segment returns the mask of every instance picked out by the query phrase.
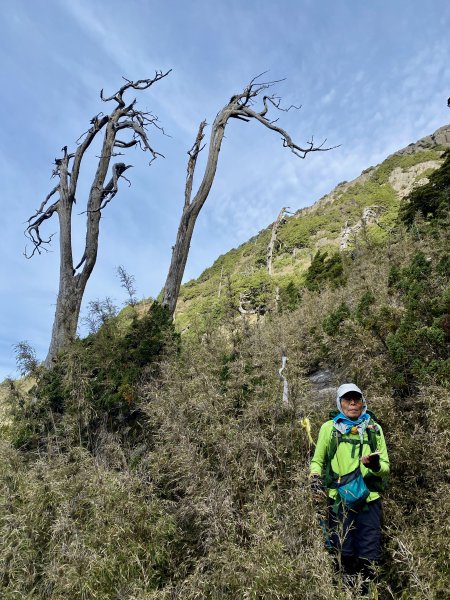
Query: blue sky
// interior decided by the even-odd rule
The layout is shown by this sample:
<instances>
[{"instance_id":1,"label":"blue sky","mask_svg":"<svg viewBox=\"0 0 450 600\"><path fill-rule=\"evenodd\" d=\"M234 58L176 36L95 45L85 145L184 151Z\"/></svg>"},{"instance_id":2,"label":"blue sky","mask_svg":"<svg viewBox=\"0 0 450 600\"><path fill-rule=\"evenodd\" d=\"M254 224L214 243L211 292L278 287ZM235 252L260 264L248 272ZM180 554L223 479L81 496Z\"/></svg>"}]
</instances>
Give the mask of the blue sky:
<instances>
[{"instance_id":1,"label":"blue sky","mask_svg":"<svg viewBox=\"0 0 450 600\"><path fill-rule=\"evenodd\" d=\"M301 110L280 114L280 123L301 144L313 137L341 147L327 153L312 154L302 161L283 148L279 138L254 123L232 122L227 129L215 183L197 223L184 280L196 277L221 254L247 240L274 220L283 205L294 210L311 204L341 181L351 179L392 152L450 122L446 100L450 93L450 3L446 0L287 0L272 1L168 0L1 0L0 43L3 81L0 150L1 203L3 230L0 238L2 261L0 327L0 378L15 375L14 343L29 340L42 360L48 348L58 283L58 239L55 235L53 252L27 260L23 257L25 223L55 183L50 178L54 159L66 144L71 150L93 116L105 108L98 97L100 88L111 94L122 85L121 76L136 79L152 76L157 69L173 69L171 75L138 97L138 105L157 114L169 137L152 132L152 144L166 156L149 166L137 149L129 152L131 188L124 184L102 217L98 260L83 303L111 296L119 306L126 299L115 272L120 264L135 277L139 297L156 296L164 283L183 199L187 151L191 146L201 119L211 123L219 109L254 76L266 70L270 79L286 78L275 89L287 104L302 104ZM82 248L84 217L77 217L74 224L76 249ZM48 223L47 233L57 232L56 220Z\"/></svg>"}]
</instances>

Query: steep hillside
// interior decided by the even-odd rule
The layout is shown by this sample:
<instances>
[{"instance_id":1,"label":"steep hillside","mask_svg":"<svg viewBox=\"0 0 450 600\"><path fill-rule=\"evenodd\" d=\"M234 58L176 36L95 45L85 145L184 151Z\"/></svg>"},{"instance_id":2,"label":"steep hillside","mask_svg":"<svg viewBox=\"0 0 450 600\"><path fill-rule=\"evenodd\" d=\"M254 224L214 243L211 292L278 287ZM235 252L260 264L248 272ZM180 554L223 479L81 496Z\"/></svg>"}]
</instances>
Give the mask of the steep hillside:
<instances>
[{"instance_id":1,"label":"steep hillside","mask_svg":"<svg viewBox=\"0 0 450 600\"><path fill-rule=\"evenodd\" d=\"M272 274L267 271L268 247L271 239L272 225L244 244L219 257L210 268L206 269L197 280L192 280L182 286L176 313L176 322L180 331L186 331L190 325L220 320L226 316L230 302L245 311L258 315L293 302L298 294L298 286L305 283L305 274L318 250L328 261L337 251L355 251L361 236L379 244L386 239L396 220L401 200L415 187L427 182L427 178L442 162L441 157L444 149L450 146L450 124L391 155L379 165L367 169L353 181L340 183L337 187L310 207L299 210L292 216L286 215L279 226L274 247Z\"/></svg>"},{"instance_id":2,"label":"steep hillside","mask_svg":"<svg viewBox=\"0 0 450 600\"><path fill-rule=\"evenodd\" d=\"M308 472L313 446L321 424L328 419L337 385L352 380L360 386L384 429L391 462L390 486L384 494L383 554L379 565L377 588L370 597L379 600L447 600L450 587L448 536L450 524L450 152L420 143L392 156L354 183L339 185L333 196L285 221L278 233L297 232L300 223L328 214L327 226L309 231L296 253L309 249L314 258L309 266L294 277L294 255L281 246L275 258L290 253L291 283L282 288L284 267L275 266L273 280L255 278L265 271L265 246L271 229L226 256L189 287L216 298L217 304L191 297L190 335L177 335L165 309L155 302L148 311L132 304L117 318L99 304L98 329L69 346L50 372L29 360L27 383L6 382L0 396L10 416L0 422L0 598L7 600L238 600L354 600L362 596L335 572L333 555L327 550L322 509L313 502ZM342 239L342 222L354 227L361 210L383 205L382 191L395 200L430 168L430 160L442 163L402 204L398 220L389 201L376 218L385 220L383 230L375 222L363 226L342 251L326 257L323 248L337 249ZM287 355L288 403L284 400L278 372L282 350ZM257 302L265 303L266 318L258 319L245 307ZM332 215L337 207L345 206L344 220L331 232ZM245 300L238 285L254 286ZM260 268L251 251L260 246ZM236 270L246 264L249 270L244 276ZM327 244L317 245L327 231Z\"/></svg>"}]
</instances>

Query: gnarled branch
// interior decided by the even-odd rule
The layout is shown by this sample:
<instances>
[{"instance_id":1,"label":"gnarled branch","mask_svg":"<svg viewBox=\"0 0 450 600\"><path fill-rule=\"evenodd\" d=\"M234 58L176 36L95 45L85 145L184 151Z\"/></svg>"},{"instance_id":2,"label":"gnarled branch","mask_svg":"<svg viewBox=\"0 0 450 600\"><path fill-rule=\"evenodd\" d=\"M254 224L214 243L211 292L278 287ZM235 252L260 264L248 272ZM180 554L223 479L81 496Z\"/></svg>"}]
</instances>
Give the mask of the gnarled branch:
<instances>
[{"instance_id":1,"label":"gnarled branch","mask_svg":"<svg viewBox=\"0 0 450 600\"><path fill-rule=\"evenodd\" d=\"M191 199L194 174L197 163L197 157L202 148L201 144L204 135L205 121L200 124L197 136L189 155L183 212L180 221L176 242L173 248L171 263L164 288L163 305L168 307L170 314L174 313L196 219L208 196L215 176L221 146L226 125L231 118L247 122L254 120L260 123L265 127L281 135L284 147L288 147L297 157L304 158L311 152L331 150L324 147L325 141L315 147L313 139L304 146L300 145L293 141L288 132L271 121L267 117L270 107L286 112L292 108L298 108L291 106L286 109L282 109L280 98L274 95L262 94L267 90L271 88L281 80L263 82L259 80L264 73L251 80L241 93L235 94L216 116L211 129L209 148L205 169L198 189L193 199ZM262 95L262 108L256 111L255 106L257 101Z\"/></svg>"},{"instance_id":2,"label":"gnarled branch","mask_svg":"<svg viewBox=\"0 0 450 600\"><path fill-rule=\"evenodd\" d=\"M138 146L152 155L151 163L160 155L151 145L148 130L151 125L164 133L155 115L136 109L136 98L127 103L124 98L128 89L145 90L170 73L158 71L153 78L134 81L125 79L126 83L113 95L106 98L101 90L101 99L105 102L113 100L117 103L109 114L97 113L90 121L90 127L78 138L75 152L69 152L66 145L62 150L62 156L55 160L52 176L59 180L29 221L25 233L33 246L32 252L24 254L29 258L47 247L53 237L41 236L41 227L57 212L59 220L60 246L60 275L59 290L51 343L46 363L49 367L57 352L75 336L81 302L87 282L96 263L101 213L118 192L118 181L121 177L130 183L123 173L132 166L121 162L112 165L113 157L122 154L113 150L130 148ZM102 142L95 173L91 183L85 209L81 214L86 214L86 239L81 259L74 268L72 241L72 209L76 200L80 174L89 146L101 136ZM124 135L128 130L131 135L129 139ZM50 198L55 201L49 205Z\"/></svg>"},{"instance_id":3,"label":"gnarled branch","mask_svg":"<svg viewBox=\"0 0 450 600\"><path fill-rule=\"evenodd\" d=\"M146 79L138 80L134 82L123 77L126 82L116 93L109 97L105 98L103 94L103 89L101 90L100 95L101 99L105 102L109 101L114 100L121 106L125 106L123 99L123 95L128 89L143 90L147 89L155 83L167 76L172 70L171 69L164 73L161 71L156 71L154 77L150 79Z\"/></svg>"}]
</instances>

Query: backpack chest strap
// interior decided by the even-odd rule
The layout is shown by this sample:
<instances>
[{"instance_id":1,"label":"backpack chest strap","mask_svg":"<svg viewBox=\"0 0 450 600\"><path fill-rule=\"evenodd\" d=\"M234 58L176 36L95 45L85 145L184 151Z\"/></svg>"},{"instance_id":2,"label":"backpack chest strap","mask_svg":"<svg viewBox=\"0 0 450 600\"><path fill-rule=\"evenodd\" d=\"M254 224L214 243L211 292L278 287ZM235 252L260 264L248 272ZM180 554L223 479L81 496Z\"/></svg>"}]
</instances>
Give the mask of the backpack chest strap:
<instances>
[{"instance_id":1,"label":"backpack chest strap","mask_svg":"<svg viewBox=\"0 0 450 600\"><path fill-rule=\"evenodd\" d=\"M359 439L347 438L343 438L341 434L337 431L338 437L338 445L341 443L348 443L352 445L351 456L353 458L355 458L357 449L358 445L359 447L359 458L363 457L362 456L363 448L364 441L362 444Z\"/></svg>"}]
</instances>

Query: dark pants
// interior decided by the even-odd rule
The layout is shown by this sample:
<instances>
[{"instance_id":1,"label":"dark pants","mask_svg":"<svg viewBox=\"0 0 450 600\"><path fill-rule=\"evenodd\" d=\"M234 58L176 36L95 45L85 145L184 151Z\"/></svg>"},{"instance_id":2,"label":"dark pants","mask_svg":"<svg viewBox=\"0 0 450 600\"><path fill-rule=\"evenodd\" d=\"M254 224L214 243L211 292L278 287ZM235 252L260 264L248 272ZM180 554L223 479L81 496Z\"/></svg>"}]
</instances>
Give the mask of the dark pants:
<instances>
[{"instance_id":1,"label":"dark pants","mask_svg":"<svg viewBox=\"0 0 450 600\"><path fill-rule=\"evenodd\" d=\"M379 561L381 553L380 539L381 535L381 501L378 499L365 504L363 509L357 511L346 509L340 505L337 514L333 509L332 503L328 510L329 520L330 540L333 548L341 553L341 557L355 557L369 561Z\"/></svg>"}]
</instances>

